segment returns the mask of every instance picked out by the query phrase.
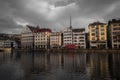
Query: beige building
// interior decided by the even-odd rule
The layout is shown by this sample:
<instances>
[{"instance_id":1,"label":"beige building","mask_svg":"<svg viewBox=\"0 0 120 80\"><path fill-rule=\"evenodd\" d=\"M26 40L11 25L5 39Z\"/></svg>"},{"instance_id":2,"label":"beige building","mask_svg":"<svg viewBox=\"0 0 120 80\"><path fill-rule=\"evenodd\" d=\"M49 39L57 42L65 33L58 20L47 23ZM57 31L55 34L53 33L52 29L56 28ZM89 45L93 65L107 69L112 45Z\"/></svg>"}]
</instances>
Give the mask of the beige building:
<instances>
[{"instance_id":1,"label":"beige building","mask_svg":"<svg viewBox=\"0 0 120 80\"><path fill-rule=\"evenodd\" d=\"M86 48L86 43L85 32L85 28L79 28L75 29L72 29L73 39L73 44L75 44L77 48Z\"/></svg>"},{"instance_id":2,"label":"beige building","mask_svg":"<svg viewBox=\"0 0 120 80\"><path fill-rule=\"evenodd\" d=\"M34 42L35 48L40 48L45 49L50 48L50 36L52 31L49 29L46 28L42 28L40 29L35 33Z\"/></svg>"},{"instance_id":3,"label":"beige building","mask_svg":"<svg viewBox=\"0 0 120 80\"><path fill-rule=\"evenodd\" d=\"M28 25L25 27L24 28L21 35L21 47L24 48L33 48L34 46L34 35L37 30L39 30L39 28L37 27L33 27Z\"/></svg>"},{"instance_id":4,"label":"beige building","mask_svg":"<svg viewBox=\"0 0 120 80\"><path fill-rule=\"evenodd\" d=\"M107 25L104 23L99 22L95 22L90 24L89 25L89 38L90 44L90 48L98 48L103 49L107 48Z\"/></svg>"},{"instance_id":5,"label":"beige building","mask_svg":"<svg viewBox=\"0 0 120 80\"><path fill-rule=\"evenodd\" d=\"M50 47L53 48L60 48L62 45L62 33L58 32L52 32L50 38Z\"/></svg>"},{"instance_id":6,"label":"beige building","mask_svg":"<svg viewBox=\"0 0 120 80\"><path fill-rule=\"evenodd\" d=\"M108 44L109 48L118 49L120 49L120 19L116 20L118 19L114 19L108 22L108 39L109 43Z\"/></svg>"}]
</instances>

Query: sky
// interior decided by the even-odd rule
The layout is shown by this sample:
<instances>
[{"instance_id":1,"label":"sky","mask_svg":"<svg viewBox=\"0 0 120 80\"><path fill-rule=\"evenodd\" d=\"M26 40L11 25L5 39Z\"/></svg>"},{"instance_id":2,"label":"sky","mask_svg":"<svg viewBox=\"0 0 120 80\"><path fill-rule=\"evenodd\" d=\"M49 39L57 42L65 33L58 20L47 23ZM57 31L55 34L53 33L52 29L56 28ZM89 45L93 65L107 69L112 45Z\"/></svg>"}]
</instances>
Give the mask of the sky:
<instances>
[{"instance_id":1,"label":"sky","mask_svg":"<svg viewBox=\"0 0 120 80\"><path fill-rule=\"evenodd\" d=\"M40 28L50 28L55 31L61 31L65 28L70 26L70 15L72 18L72 27L75 28L86 28L86 31L88 31L88 25L93 22L98 21L107 23L110 19L117 18L117 19L120 18L120 0L0 0L0 33L4 33L17 34L21 33L23 29L25 26L26 25L40 26Z\"/></svg>"}]
</instances>

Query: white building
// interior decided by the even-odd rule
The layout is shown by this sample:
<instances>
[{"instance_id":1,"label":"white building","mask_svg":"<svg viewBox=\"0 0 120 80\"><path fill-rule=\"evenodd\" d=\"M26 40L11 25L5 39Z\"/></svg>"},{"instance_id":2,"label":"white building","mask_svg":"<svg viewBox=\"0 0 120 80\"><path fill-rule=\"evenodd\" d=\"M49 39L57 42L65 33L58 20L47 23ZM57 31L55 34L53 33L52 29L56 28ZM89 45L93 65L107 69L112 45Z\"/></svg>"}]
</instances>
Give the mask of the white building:
<instances>
[{"instance_id":1,"label":"white building","mask_svg":"<svg viewBox=\"0 0 120 80\"><path fill-rule=\"evenodd\" d=\"M65 46L67 44L75 44L77 48L86 48L86 44L85 35L85 28L79 28L75 29L67 28L63 31L63 45Z\"/></svg>"},{"instance_id":2,"label":"white building","mask_svg":"<svg viewBox=\"0 0 120 80\"><path fill-rule=\"evenodd\" d=\"M58 32L52 32L50 38L50 47L53 48L60 48L62 45L62 33Z\"/></svg>"},{"instance_id":3,"label":"white building","mask_svg":"<svg viewBox=\"0 0 120 80\"><path fill-rule=\"evenodd\" d=\"M73 37L72 33L72 29L70 28L66 28L63 32L63 45L70 44L74 43L73 42L72 36Z\"/></svg>"},{"instance_id":4,"label":"white building","mask_svg":"<svg viewBox=\"0 0 120 80\"><path fill-rule=\"evenodd\" d=\"M77 48L86 48L86 42L85 38L86 40L85 35L85 28L80 28L76 29L72 29L73 37L73 44L75 44Z\"/></svg>"},{"instance_id":5,"label":"white building","mask_svg":"<svg viewBox=\"0 0 120 80\"><path fill-rule=\"evenodd\" d=\"M18 46L16 42L12 40L0 40L0 48L11 48L12 47L17 48L17 46Z\"/></svg>"}]
</instances>

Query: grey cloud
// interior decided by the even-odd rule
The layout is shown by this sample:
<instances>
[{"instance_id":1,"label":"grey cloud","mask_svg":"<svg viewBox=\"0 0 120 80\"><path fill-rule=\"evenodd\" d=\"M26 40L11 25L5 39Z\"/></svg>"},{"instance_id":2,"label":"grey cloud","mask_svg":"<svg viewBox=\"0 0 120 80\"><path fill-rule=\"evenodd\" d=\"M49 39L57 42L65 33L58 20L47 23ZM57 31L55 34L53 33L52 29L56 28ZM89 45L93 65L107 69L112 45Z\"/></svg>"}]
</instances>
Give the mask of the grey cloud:
<instances>
[{"instance_id":1,"label":"grey cloud","mask_svg":"<svg viewBox=\"0 0 120 80\"><path fill-rule=\"evenodd\" d=\"M84 25L88 25L90 21L85 20L85 19L92 19L92 21L98 19L104 19L107 23L107 19L108 20L112 18L118 18L120 15L120 1L118 0L53 0L42 0L44 1L48 1L48 3L53 5L57 8L58 7L65 7L73 3L75 4L74 8L66 8L60 12L56 14L56 18L52 17L54 19L50 19L43 14L37 13L33 10L33 11L26 8L26 4L29 3L30 0L0 0L0 31L3 32L16 32L15 30L17 30L17 32L21 32L22 26L16 24L15 21L18 18L22 19L22 20L27 22L31 24L40 25L42 27L44 27L62 29L65 27L69 26L69 18L70 14L72 16L73 26L79 26L81 27L83 21L81 20L84 20L84 21ZM108 12L108 9L113 5L118 5L110 12ZM74 21L80 18L80 20L76 22ZM33 5L30 6L34 6L34 3ZM39 10L41 10L40 8ZM80 21L82 22L79 22Z\"/></svg>"},{"instance_id":2,"label":"grey cloud","mask_svg":"<svg viewBox=\"0 0 120 80\"><path fill-rule=\"evenodd\" d=\"M77 7L78 5L80 9L79 10L79 15L84 16L90 16L97 15L98 16L102 14L104 15L104 13L111 5L116 4L120 2L119 0L68 0L67 2L63 1L57 1L55 5L58 6L64 6L68 5L72 3L76 3Z\"/></svg>"},{"instance_id":3,"label":"grey cloud","mask_svg":"<svg viewBox=\"0 0 120 80\"><path fill-rule=\"evenodd\" d=\"M12 3L12 1L6 0L0 0L0 32L5 33L5 32L8 33L13 33L14 29L21 27L17 25L16 24L13 19L15 15L14 14L15 8L13 8L11 7Z\"/></svg>"},{"instance_id":4,"label":"grey cloud","mask_svg":"<svg viewBox=\"0 0 120 80\"><path fill-rule=\"evenodd\" d=\"M57 7L61 6L65 6L75 2L75 0L66 0L68 1L62 0L64 1L61 0L60 1L56 1L54 5Z\"/></svg>"}]
</instances>

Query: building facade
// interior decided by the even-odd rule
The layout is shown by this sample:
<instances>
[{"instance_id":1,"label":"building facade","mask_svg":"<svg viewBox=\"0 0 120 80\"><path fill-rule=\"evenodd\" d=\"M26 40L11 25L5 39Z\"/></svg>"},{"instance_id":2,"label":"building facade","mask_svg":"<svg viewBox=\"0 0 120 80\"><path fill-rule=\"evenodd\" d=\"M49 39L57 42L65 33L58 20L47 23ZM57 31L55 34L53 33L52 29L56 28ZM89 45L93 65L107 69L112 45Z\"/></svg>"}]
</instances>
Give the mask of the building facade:
<instances>
[{"instance_id":1,"label":"building facade","mask_svg":"<svg viewBox=\"0 0 120 80\"><path fill-rule=\"evenodd\" d=\"M79 28L77 29L72 29L73 39L73 44L75 44L77 48L86 48L86 43L85 32L85 28L80 28L82 29Z\"/></svg>"},{"instance_id":2,"label":"building facade","mask_svg":"<svg viewBox=\"0 0 120 80\"><path fill-rule=\"evenodd\" d=\"M13 40L18 44L18 48L21 48L21 34L13 34L12 36L12 40Z\"/></svg>"},{"instance_id":3,"label":"building facade","mask_svg":"<svg viewBox=\"0 0 120 80\"><path fill-rule=\"evenodd\" d=\"M90 48L106 49L107 49L107 25L108 24L99 22L96 22L89 24L88 28L89 26L89 34Z\"/></svg>"},{"instance_id":4,"label":"building facade","mask_svg":"<svg viewBox=\"0 0 120 80\"><path fill-rule=\"evenodd\" d=\"M40 28L36 33L35 31L34 44L36 49L45 49L50 48L50 36L52 31L50 29L44 28Z\"/></svg>"},{"instance_id":5,"label":"building facade","mask_svg":"<svg viewBox=\"0 0 120 80\"><path fill-rule=\"evenodd\" d=\"M71 28L66 28L63 32L63 45L70 44L74 43L73 42L72 28L71 30Z\"/></svg>"},{"instance_id":6,"label":"building facade","mask_svg":"<svg viewBox=\"0 0 120 80\"><path fill-rule=\"evenodd\" d=\"M108 41L109 43L108 44L109 48L118 49L120 49L120 19L112 19L112 20L108 22Z\"/></svg>"},{"instance_id":7,"label":"building facade","mask_svg":"<svg viewBox=\"0 0 120 80\"><path fill-rule=\"evenodd\" d=\"M27 25L23 30L21 36L21 47L24 48L28 48L29 49L34 47L34 41L35 31L36 33L39 29L39 27L35 27Z\"/></svg>"},{"instance_id":8,"label":"building facade","mask_svg":"<svg viewBox=\"0 0 120 80\"><path fill-rule=\"evenodd\" d=\"M52 32L50 36L50 47L53 48L60 48L62 45L62 33L60 32Z\"/></svg>"},{"instance_id":9,"label":"building facade","mask_svg":"<svg viewBox=\"0 0 120 80\"><path fill-rule=\"evenodd\" d=\"M16 48L18 47L18 44L13 40L0 40L0 48L13 48L11 47Z\"/></svg>"},{"instance_id":10,"label":"building facade","mask_svg":"<svg viewBox=\"0 0 120 80\"><path fill-rule=\"evenodd\" d=\"M89 49L90 47L89 37L89 33L85 33L86 43L86 49Z\"/></svg>"}]
</instances>

